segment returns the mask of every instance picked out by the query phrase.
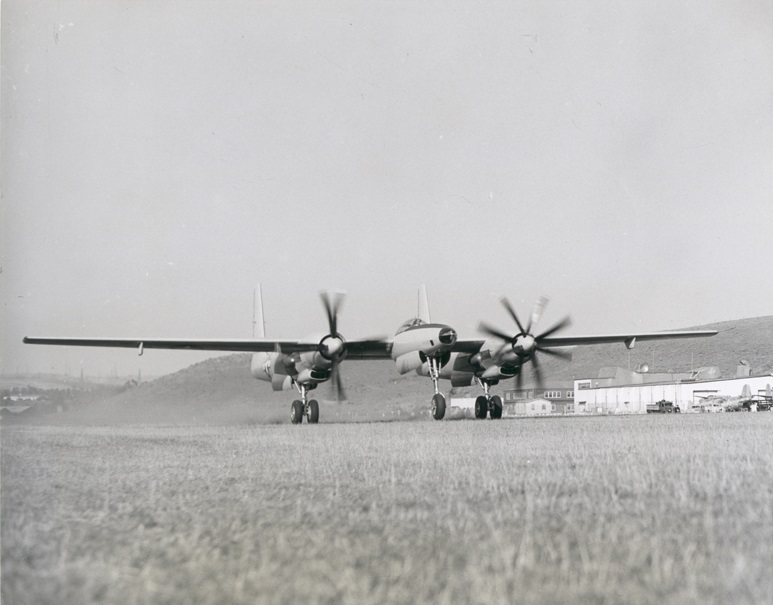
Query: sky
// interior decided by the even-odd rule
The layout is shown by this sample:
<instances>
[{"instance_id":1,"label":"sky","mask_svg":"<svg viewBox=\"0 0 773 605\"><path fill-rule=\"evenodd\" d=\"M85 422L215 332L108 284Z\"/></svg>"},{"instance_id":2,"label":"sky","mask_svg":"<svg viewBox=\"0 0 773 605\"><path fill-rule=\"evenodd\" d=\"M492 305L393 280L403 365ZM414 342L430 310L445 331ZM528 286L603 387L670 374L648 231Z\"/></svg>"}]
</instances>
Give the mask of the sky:
<instances>
[{"instance_id":1,"label":"sky","mask_svg":"<svg viewBox=\"0 0 773 605\"><path fill-rule=\"evenodd\" d=\"M477 337L480 320L507 329L512 323L498 301L505 294L525 317L539 295L551 298L543 319L545 329L570 314L574 334L675 329L773 313L773 5L766 1L393 2L129 1L3 0L0 16L2 149L0 371L165 374L212 355L204 353L71 348L22 345L23 335L155 338L248 338L252 335L253 289L261 282L268 337L295 338L327 328L319 291L336 289L348 293L338 326L347 338L390 336L402 321L416 314L418 287L426 283L433 320L452 324L463 337Z\"/></svg>"}]
</instances>

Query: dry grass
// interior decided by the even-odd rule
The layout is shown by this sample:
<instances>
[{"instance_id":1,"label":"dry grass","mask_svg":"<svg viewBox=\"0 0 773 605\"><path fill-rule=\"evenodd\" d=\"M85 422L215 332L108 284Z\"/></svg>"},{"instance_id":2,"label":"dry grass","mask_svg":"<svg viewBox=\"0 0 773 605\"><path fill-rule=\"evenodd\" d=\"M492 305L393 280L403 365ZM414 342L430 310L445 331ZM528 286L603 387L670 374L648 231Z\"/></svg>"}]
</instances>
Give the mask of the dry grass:
<instances>
[{"instance_id":1,"label":"dry grass","mask_svg":"<svg viewBox=\"0 0 773 605\"><path fill-rule=\"evenodd\" d=\"M293 426L165 428L4 427L2 433L2 603L482 603L771 603L773 592L773 413L556 419Z\"/></svg>"}]
</instances>

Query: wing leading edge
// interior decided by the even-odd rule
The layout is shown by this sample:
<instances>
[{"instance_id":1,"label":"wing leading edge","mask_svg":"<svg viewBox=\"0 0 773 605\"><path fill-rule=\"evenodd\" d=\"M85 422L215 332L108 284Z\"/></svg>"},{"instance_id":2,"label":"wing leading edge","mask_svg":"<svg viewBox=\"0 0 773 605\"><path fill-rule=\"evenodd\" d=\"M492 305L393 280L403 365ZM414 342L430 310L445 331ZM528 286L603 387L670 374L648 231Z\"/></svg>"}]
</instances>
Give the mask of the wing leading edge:
<instances>
[{"instance_id":1,"label":"wing leading edge","mask_svg":"<svg viewBox=\"0 0 773 605\"><path fill-rule=\"evenodd\" d=\"M237 352L275 352L289 353L316 350L319 344L293 340L247 339L237 340L206 340L152 339L130 338L125 339L24 337L23 342L28 344L120 348L133 348L142 351L146 349L188 350ZM391 343L381 340L355 340L346 342L347 357L354 359L389 359Z\"/></svg>"},{"instance_id":2,"label":"wing leading edge","mask_svg":"<svg viewBox=\"0 0 773 605\"><path fill-rule=\"evenodd\" d=\"M696 330L691 331L651 332L599 335L547 337L539 341L540 347L564 347L580 345L587 345L617 343L623 343L630 347L635 341L647 341L703 337L710 337L718 334L716 330Z\"/></svg>"}]
</instances>

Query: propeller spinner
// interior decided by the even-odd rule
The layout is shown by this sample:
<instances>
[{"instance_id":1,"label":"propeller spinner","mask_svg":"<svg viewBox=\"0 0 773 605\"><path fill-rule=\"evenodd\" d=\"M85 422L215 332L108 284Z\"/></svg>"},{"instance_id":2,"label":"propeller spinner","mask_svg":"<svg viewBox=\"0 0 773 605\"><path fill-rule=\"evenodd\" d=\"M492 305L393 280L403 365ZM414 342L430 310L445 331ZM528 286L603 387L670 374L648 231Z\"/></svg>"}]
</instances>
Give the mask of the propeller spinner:
<instances>
[{"instance_id":1,"label":"propeller spinner","mask_svg":"<svg viewBox=\"0 0 773 605\"><path fill-rule=\"evenodd\" d=\"M519 366L530 360L533 364L538 387L542 387L542 380L541 369L537 354L541 353L567 360L572 358L568 353L541 346L542 341L557 332L569 326L572 322L568 316L547 330L537 335L531 333L539 323L548 301L546 297L541 297L536 301L527 325L524 327L510 302L506 297L502 297L500 301L515 323L519 331L514 336L480 322L479 329L490 336L503 340L505 344L499 351L498 355L505 353L508 346L515 355ZM516 375L516 388L520 387L521 377L520 370Z\"/></svg>"}]
</instances>

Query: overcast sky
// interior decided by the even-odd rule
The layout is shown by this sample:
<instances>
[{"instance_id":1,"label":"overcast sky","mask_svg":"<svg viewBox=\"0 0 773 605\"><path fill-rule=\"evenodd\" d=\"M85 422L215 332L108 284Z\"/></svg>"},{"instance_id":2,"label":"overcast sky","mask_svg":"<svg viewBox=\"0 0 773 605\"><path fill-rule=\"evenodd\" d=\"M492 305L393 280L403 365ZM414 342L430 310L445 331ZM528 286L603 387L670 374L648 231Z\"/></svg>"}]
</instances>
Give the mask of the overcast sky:
<instances>
[{"instance_id":1,"label":"overcast sky","mask_svg":"<svg viewBox=\"0 0 773 605\"><path fill-rule=\"evenodd\" d=\"M347 338L389 334L416 311L416 290L426 282L433 316L472 338L481 319L506 329L510 323L497 298L505 293L526 316L538 295L550 296L544 328L571 313L574 333L670 329L773 313L773 11L771 2L336 2L2 1L2 370L157 374L182 367L209 355L175 352L72 349L21 345L23 335L119 337L238 338L251 336L253 287L262 282L268 335L285 338L325 330L319 290L340 289L349 293L339 326Z\"/></svg>"}]
</instances>

